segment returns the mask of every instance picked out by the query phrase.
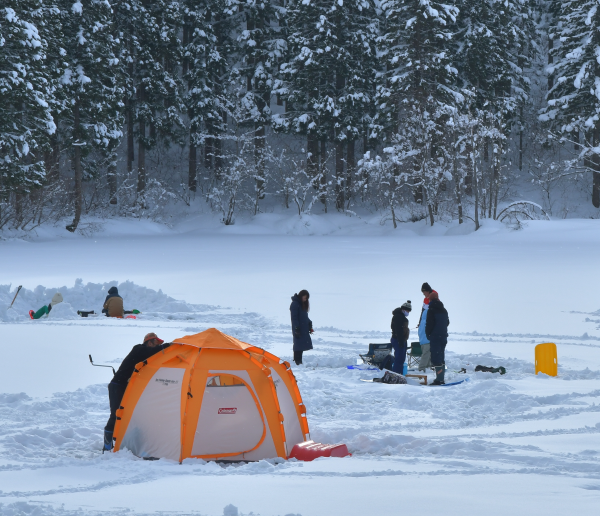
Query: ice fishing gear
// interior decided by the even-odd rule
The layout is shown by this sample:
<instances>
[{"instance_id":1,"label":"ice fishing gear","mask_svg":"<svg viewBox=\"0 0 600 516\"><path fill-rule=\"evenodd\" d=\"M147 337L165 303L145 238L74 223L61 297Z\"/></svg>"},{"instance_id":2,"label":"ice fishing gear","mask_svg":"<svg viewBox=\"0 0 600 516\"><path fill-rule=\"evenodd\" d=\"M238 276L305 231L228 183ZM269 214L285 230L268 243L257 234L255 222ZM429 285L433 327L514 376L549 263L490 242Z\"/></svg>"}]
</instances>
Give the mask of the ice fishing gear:
<instances>
[{"instance_id":1,"label":"ice fishing gear","mask_svg":"<svg viewBox=\"0 0 600 516\"><path fill-rule=\"evenodd\" d=\"M91 364L96 367L102 367L111 368L113 372L113 375L117 374L116 373L113 367L113 366L108 365L104 365L94 364L92 357L89 354L89 359Z\"/></svg>"},{"instance_id":2,"label":"ice fishing gear","mask_svg":"<svg viewBox=\"0 0 600 516\"><path fill-rule=\"evenodd\" d=\"M499 373L502 375L506 374L506 370L505 368L501 366L496 368L486 366L478 365L475 367L475 371L495 373Z\"/></svg>"},{"instance_id":3,"label":"ice fishing gear","mask_svg":"<svg viewBox=\"0 0 600 516\"><path fill-rule=\"evenodd\" d=\"M129 311L125 310L124 313L125 314L141 314L140 310L134 309Z\"/></svg>"},{"instance_id":4,"label":"ice fishing gear","mask_svg":"<svg viewBox=\"0 0 600 516\"><path fill-rule=\"evenodd\" d=\"M90 315L95 315L95 311L88 311L78 310L77 313L79 315L82 317L86 318Z\"/></svg>"},{"instance_id":5,"label":"ice fishing gear","mask_svg":"<svg viewBox=\"0 0 600 516\"><path fill-rule=\"evenodd\" d=\"M470 380L469 378L465 378L465 379L459 381L446 383L440 383L436 384L435 381L432 383L428 385L430 386L434 386L445 387L458 385L467 382L471 381Z\"/></svg>"},{"instance_id":6,"label":"ice fishing gear","mask_svg":"<svg viewBox=\"0 0 600 516\"><path fill-rule=\"evenodd\" d=\"M19 293L22 288L21 284L19 287L18 285L17 291L8 309L12 309L14 303Z\"/></svg>"}]
</instances>

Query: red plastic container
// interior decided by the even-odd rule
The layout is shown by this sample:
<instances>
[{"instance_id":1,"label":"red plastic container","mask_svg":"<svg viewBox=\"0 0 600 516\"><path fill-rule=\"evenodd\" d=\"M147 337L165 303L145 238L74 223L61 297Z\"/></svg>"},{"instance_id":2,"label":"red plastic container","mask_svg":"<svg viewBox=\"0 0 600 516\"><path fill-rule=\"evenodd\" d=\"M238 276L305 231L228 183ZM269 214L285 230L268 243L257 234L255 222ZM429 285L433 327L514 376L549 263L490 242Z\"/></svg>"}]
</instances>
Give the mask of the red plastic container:
<instances>
[{"instance_id":1,"label":"red plastic container","mask_svg":"<svg viewBox=\"0 0 600 516\"><path fill-rule=\"evenodd\" d=\"M305 441L294 446L290 454L289 458L295 458L298 460L307 461L311 461L319 457L342 457L351 456L346 445L344 444L329 445L320 443L316 443L313 441Z\"/></svg>"}]
</instances>

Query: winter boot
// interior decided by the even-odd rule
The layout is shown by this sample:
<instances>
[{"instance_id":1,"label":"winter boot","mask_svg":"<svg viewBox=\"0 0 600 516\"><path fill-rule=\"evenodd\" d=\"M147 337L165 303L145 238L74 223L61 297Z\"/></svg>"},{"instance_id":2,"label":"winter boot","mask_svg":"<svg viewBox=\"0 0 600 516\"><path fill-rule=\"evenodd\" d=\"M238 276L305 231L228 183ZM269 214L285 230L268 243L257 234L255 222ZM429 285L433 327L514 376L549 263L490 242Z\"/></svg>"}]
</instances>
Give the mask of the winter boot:
<instances>
[{"instance_id":1,"label":"winter boot","mask_svg":"<svg viewBox=\"0 0 600 516\"><path fill-rule=\"evenodd\" d=\"M32 310L30 310L29 313L30 318L33 320L34 318L34 311Z\"/></svg>"},{"instance_id":2,"label":"winter boot","mask_svg":"<svg viewBox=\"0 0 600 516\"><path fill-rule=\"evenodd\" d=\"M441 366L435 366L436 377L434 381L433 380L432 385L444 385L445 383L444 378L445 370L445 366L443 365Z\"/></svg>"},{"instance_id":3,"label":"winter boot","mask_svg":"<svg viewBox=\"0 0 600 516\"><path fill-rule=\"evenodd\" d=\"M106 451L111 451L113 446L113 432L111 431L104 430L104 440L103 453Z\"/></svg>"}]
</instances>

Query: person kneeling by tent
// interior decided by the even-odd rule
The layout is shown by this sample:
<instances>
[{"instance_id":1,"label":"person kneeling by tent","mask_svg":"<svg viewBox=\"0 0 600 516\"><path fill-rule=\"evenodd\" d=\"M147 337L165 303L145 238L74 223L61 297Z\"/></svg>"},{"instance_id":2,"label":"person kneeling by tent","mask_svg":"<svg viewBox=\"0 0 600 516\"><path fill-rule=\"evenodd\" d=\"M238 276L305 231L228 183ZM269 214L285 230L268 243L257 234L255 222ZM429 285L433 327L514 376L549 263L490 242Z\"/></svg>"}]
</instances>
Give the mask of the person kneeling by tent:
<instances>
[{"instance_id":1,"label":"person kneeling by tent","mask_svg":"<svg viewBox=\"0 0 600 516\"><path fill-rule=\"evenodd\" d=\"M49 314L52 309L52 307L62 302L63 302L63 297L61 293L57 291L52 298L51 302L47 305L42 306L39 310L35 312L31 309L29 312L31 319L38 319L45 315Z\"/></svg>"},{"instance_id":2,"label":"person kneeling by tent","mask_svg":"<svg viewBox=\"0 0 600 516\"><path fill-rule=\"evenodd\" d=\"M443 304L439 299L437 292L433 291L429 297L429 308L427 311L427 316L425 328L427 338L430 342L431 356L431 362L435 369L436 377L432 385L444 385L445 355L445 349L447 344L449 320L448 313Z\"/></svg>"},{"instance_id":3,"label":"person kneeling by tent","mask_svg":"<svg viewBox=\"0 0 600 516\"><path fill-rule=\"evenodd\" d=\"M405 359L406 361L407 343L410 333L408 316L412 310L411 300L409 300L400 307L393 311L393 317L391 323L391 328L392 332L391 343L394 350L394 362L392 367L392 371L399 374L403 374Z\"/></svg>"},{"instance_id":4,"label":"person kneeling by tent","mask_svg":"<svg viewBox=\"0 0 600 516\"><path fill-rule=\"evenodd\" d=\"M109 451L112 449L114 428L116 421L116 412L119 408L128 383L135 369L135 365L146 360L160 351L170 346L171 343L165 343L153 332L146 335L142 344L135 345L124 360L108 385L109 400L110 406L110 416L104 430L104 450Z\"/></svg>"},{"instance_id":5,"label":"person kneeling by tent","mask_svg":"<svg viewBox=\"0 0 600 516\"><path fill-rule=\"evenodd\" d=\"M102 313L106 314L107 317L111 317L124 318L123 298L119 295L117 287L113 286L108 290L108 294L105 300L103 307Z\"/></svg>"}]
</instances>

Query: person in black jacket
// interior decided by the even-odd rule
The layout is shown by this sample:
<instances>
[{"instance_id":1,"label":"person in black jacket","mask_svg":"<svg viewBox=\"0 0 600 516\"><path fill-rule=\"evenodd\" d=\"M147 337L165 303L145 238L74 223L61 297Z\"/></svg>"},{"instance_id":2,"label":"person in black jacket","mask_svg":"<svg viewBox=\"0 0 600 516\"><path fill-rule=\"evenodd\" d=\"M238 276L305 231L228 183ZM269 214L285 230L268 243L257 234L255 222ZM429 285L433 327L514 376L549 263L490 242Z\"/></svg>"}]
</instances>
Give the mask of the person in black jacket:
<instances>
[{"instance_id":1,"label":"person in black jacket","mask_svg":"<svg viewBox=\"0 0 600 516\"><path fill-rule=\"evenodd\" d=\"M394 350L394 362L392 367L392 371L403 375L404 363L406 359L407 346L407 342L410 334L409 323L407 318L412 310L411 300L409 300L400 307L393 311L393 317L391 323L391 328L392 332L391 343Z\"/></svg>"},{"instance_id":2,"label":"person in black jacket","mask_svg":"<svg viewBox=\"0 0 600 516\"><path fill-rule=\"evenodd\" d=\"M104 450L109 451L112 449L114 428L116 420L116 412L120 405L128 383L135 369L135 365L146 360L160 351L170 346L170 343L163 344L164 341L158 337L155 333L149 333L145 336L142 344L135 345L123 361L108 386L110 410L110 416L104 430Z\"/></svg>"},{"instance_id":3,"label":"person in black jacket","mask_svg":"<svg viewBox=\"0 0 600 516\"><path fill-rule=\"evenodd\" d=\"M293 334L293 342L294 362L298 365L302 364L302 358L303 352L313 348L310 334L314 333L312 322L308 317L308 313L310 309L309 301L310 293L306 290L302 290L291 298L292 302L290 306L291 322Z\"/></svg>"},{"instance_id":4,"label":"person in black jacket","mask_svg":"<svg viewBox=\"0 0 600 516\"><path fill-rule=\"evenodd\" d=\"M435 385L444 385L445 355L445 349L447 344L449 320L448 313L436 292L431 292L429 299L430 300L425 329L427 338L430 342L431 356L431 362L435 369L436 374L436 378L432 384Z\"/></svg>"}]
</instances>

